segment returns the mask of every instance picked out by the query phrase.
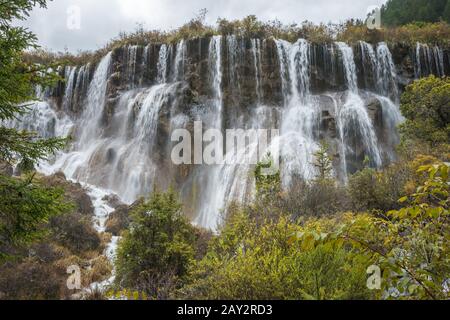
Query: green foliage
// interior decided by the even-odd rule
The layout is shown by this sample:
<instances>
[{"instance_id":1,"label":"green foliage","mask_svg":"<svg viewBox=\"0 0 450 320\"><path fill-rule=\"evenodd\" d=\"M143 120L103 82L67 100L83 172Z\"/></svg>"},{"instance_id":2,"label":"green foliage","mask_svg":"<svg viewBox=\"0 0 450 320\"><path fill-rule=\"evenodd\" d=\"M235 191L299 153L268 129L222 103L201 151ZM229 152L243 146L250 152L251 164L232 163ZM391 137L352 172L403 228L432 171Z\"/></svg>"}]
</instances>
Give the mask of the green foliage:
<instances>
[{"instance_id":1,"label":"green foliage","mask_svg":"<svg viewBox=\"0 0 450 320\"><path fill-rule=\"evenodd\" d=\"M71 208L70 204L66 204L63 197L64 191L60 189L50 188L45 187L33 181L33 176L22 179L12 178L0 175L0 261L8 257L8 248L22 247L29 244L45 235L46 231L44 224L48 222L50 218L67 211Z\"/></svg>"},{"instance_id":2,"label":"green foliage","mask_svg":"<svg viewBox=\"0 0 450 320\"><path fill-rule=\"evenodd\" d=\"M56 138L48 139L39 139L35 133L23 131L20 132L14 129L0 127L0 159L9 163L12 164L20 160L21 163L30 163L32 167L38 161L46 159L49 154L53 154L55 151L64 147L66 143L65 139Z\"/></svg>"},{"instance_id":3,"label":"green foliage","mask_svg":"<svg viewBox=\"0 0 450 320\"><path fill-rule=\"evenodd\" d=\"M22 60L22 52L31 47L36 47L36 36L24 28L11 26L14 19L24 20L35 5L45 7L46 0L19 0L17 1L3 1L0 5L0 120L10 120L28 111L26 102L33 99L34 86L39 85L46 85L55 80L55 76L47 71L43 66L27 63ZM48 222L49 218L67 210L67 206L63 202L63 193L56 189L46 188L33 181L33 177L22 179L11 178L0 174L0 244L2 248L0 258L4 258L8 255L4 251L6 247L23 245L31 243L40 233L42 225ZM25 171L33 170L34 164L63 147L65 141L61 139L54 139L46 140L40 139L32 132L21 132L0 125L0 163L20 164L19 168Z\"/></svg>"},{"instance_id":4,"label":"green foliage","mask_svg":"<svg viewBox=\"0 0 450 320\"><path fill-rule=\"evenodd\" d=\"M371 43L377 43L383 41L391 45L402 44L404 45L415 46L417 42L435 44L445 47L450 44L450 25L445 22L437 22L435 23L413 23L396 27L387 27L377 30L369 30L365 24L360 24L348 23L338 30L336 38L340 41L351 43L356 43L359 41L365 41Z\"/></svg>"},{"instance_id":5,"label":"green foliage","mask_svg":"<svg viewBox=\"0 0 450 320\"><path fill-rule=\"evenodd\" d=\"M450 112L449 108L450 102L450 78L437 78L432 76L418 80L406 88L401 100L401 111L407 120L400 128L404 140L417 140L421 142L427 143L434 147L440 144L448 144L450 137Z\"/></svg>"},{"instance_id":6,"label":"green foliage","mask_svg":"<svg viewBox=\"0 0 450 320\"><path fill-rule=\"evenodd\" d=\"M94 228L92 222L92 211L86 210L82 194L90 200L80 185L64 181L60 175L46 177L35 177L32 185L21 189L21 197L13 190L11 201L19 213L24 211L21 207L26 206L27 210L36 210L35 215L37 230L30 242L20 246L14 246L10 243L1 243L0 248L1 254L6 254L8 259L0 262L0 299L17 299L21 300L38 299L71 299L75 292L67 288L67 268L72 265L80 266L82 274L82 286L86 287L95 282L100 282L111 277L112 268L106 257L102 256L105 248L105 242L109 240L107 236L101 237ZM59 200L66 209L64 213L50 216L48 223L44 223L40 218L47 206L52 206L55 212L61 210L61 206L52 200L53 194L65 194L64 200ZM28 194L32 187L34 193L31 200ZM19 220L21 215L11 215ZM46 198L41 194L43 189L46 193ZM32 236L28 230L25 235ZM22 245L24 237L20 237ZM5 208L2 203L0 208ZM29 219L28 214L24 219Z\"/></svg>"},{"instance_id":7,"label":"green foliage","mask_svg":"<svg viewBox=\"0 0 450 320\"><path fill-rule=\"evenodd\" d=\"M381 171L370 168L366 168L356 173L349 178L348 188L352 209L356 212L367 212L386 211L399 208L398 199L403 193L405 185L413 178L414 173L408 163L398 163L390 166Z\"/></svg>"},{"instance_id":8,"label":"green foliage","mask_svg":"<svg viewBox=\"0 0 450 320\"><path fill-rule=\"evenodd\" d=\"M315 217L333 216L337 213L345 212L351 209L351 204L349 200L349 194L347 188L338 183L334 179L318 180L308 182L295 178L291 185L289 191L283 194L283 198L281 202L282 211L288 214L295 219Z\"/></svg>"},{"instance_id":9,"label":"green foliage","mask_svg":"<svg viewBox=\"0 0 450 320\"><path fill-rule=\"evenodd\" d=\"M274 221L267 220L262 223L253 219L243 210L236 210L231 216L226 227L222 231L219 237L214 240L208 253L204 259L192 267L192 282L182 290L188 298L201 299L351 299L363 299L371 298L371 294L365 287L365 269L368 262L361 259L353 261L353 255L342 246L324 245L313 248L306 246L299 248L300 242L292 239L292 234L302 233L303 228L284 218Z\"/></svg>"},{"instance_id":10,"label":"green foliage","mask_svg":"<svg viewBox=\"0 0 450 320\"><path fill-rule=\"evenodd\" d=\"M269 153L268 157L265 161L258 163L255 169L255 177L257 194L260 199L267 199L272 198L278 194L281 190L281 176L279 170L272 172L274 168L274 161Z\"/></svg>"},{"instance_id":11,"label":"green foliage","mask_svg":"<svg viewBox=\"0 0 450 320\"><path fill-rule=\"evenodd\" d=\"M145 292L153 298L162 299L168 298L171 291L178 287L187 275L187 268L194 256L195 231L181 211L181 206L175 193L170 189L167 193L154 193L149 200L132 211L132 224L120 242L116 264L117 271L116 284L122 288Z\"/></svg>"},{"instance_id":12,"label":"green foliage","mask_svg":"<svg viewBox=\"0 0 450 320\"><path fill-rule=\"evenodd\" d=\"M447 0L389 0L382 8L382 20L386 25L395 26L402 25L414 22L438 22L442 19L450 23L450 17L446 11L449 10L449 4Z\"/></svg>"},{"instance_id":13,"label":"green foliage","mask_svg":"<svg viewBox=\"0 0 450 320\"><path fill-rule=\"evenodd\" d=\"M324 142L322 142L319 150L314 154L315 158L315 162L313 164L316 169L318 173L317 181L324 181L328 180L332 178L333 169L332 162L332 158L328 155L329 151L329 146Z\"/></svg>"},{"instance_id":14,"label":"green foliage","mask_svg":"<svg viewBox=\"0 0 450 320\"><path fill-rule=\"evenodd\" d=\"M418 187L416 192L399 200L401 204L409 203L398 210L386 212L384 218L377 218L367 215L354 216L350 215L331 232L322 233L320 237L314 236L313 232L298 234L294 239L300 239L314 247L319 245L328 244L332 245L345 243L350 245L362 257L371 260L383 270L382 290L384 298L413 299L448 299L449 295L444 286L450 273L449 240L449 167L445 164L423 166L417 173L427 172L429 176L422 186Z\"/></svg>"}]
</instances>

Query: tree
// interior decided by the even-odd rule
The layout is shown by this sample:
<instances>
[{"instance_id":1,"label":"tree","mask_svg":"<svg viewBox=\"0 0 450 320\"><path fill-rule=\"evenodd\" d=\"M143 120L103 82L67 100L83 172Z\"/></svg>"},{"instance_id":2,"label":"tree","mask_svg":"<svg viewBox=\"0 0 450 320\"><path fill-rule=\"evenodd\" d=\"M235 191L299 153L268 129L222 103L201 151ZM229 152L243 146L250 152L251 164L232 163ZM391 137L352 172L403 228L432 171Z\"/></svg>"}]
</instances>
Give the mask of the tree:
<instances>
[{"instance_id":1,"label":"tree","mask_svg":"<svg viewBox=\"0 0 450 320\"><path fill-rule=\"evenodd\" d=\"M36 47L36 36L24 28L11 26L14 19L24 20L35 5L45 7L46 0L0 1L0 120L2 124L0 128L0 163L12 166L20 163L22 168L31 169L39 161L45 159L51 154L64 146L66 140L57 138L47 140L41 139L33 132L22 132L2 125L7 121L27 112L29 106L26 102L34 99L34 88L38 85L45 86L55 81L55 76L42 66L24 62L22 58L23 51L31 47ZM62 198L62 192L52 189L43 187L33 181L34 174L22 179L14 178L1 173L0 178L0 259L6 257L6 251L9 246L23 245L32 242L39 234L40 227L48 218L65 210Z\"/></svg>"},{"instance_id":2,"label":"tree","mask_svg":"<svg viewBox=\"0 0 450 320\"><path fill-rule=\"evenodd\" d=\"M385 25L394 26L402 25L414 22L438 22L442 19L450 23L450 17L446 15L445 11L448 7L448 0L389 0L382 8L382 20Z\"/></svg>"},{"instance_id":3,"label":"tree","mask_svg":"<svg viewBox=\"0 0 450 320\"><path fill-rule=\"evenodd\" d=\"M448 293L445 288L448 283L448 276L450 271L449 256L449 214L450 169L447 164L437 163L438 164L421 166L417 172L419 176L426 172L428 178L411 194L398 200L404 206L398 210L386 212L378 218L371 215L346 215L336 227L335 231L317 236L320 225L307 232L302 233L294 237L296 241L300 238L303 244L308 244L314 247L326 244L336 246L351 245L352 251L363 260L371 261L382 270L381 290L384 298L417 299L448 299Z\"/></svg>"},{"instance_id":4,"label":"tree","mask_svg":"<svg viewBox=\"0 0 450 320\"><path fill-rule=\"evenodd\" d=\"M449 142L450 134L450 112L448 107L450 104L450 78L437 78L431 75L430 77L418 80L406 88L401 100L401 110L406 120L400 129L404 140L409 139L427 143L432 147Z\"/></svg>"},{"instance_id":5,"label":"tree","mask_svg":"<svg viewBox=\"0 0 450 320\"><path fill-rule=\"evenodd\" d=\"M317 170L318 171L318 175L317 179L322 182L328 180L332 178L333 167L332 164L332 160L328 154L329 153L329 149L328 145L324 142L322 143L321 144L320 149L314 154L315 158L315 162L313 164Z\"/></svg>"},{"instance_id":6,"label":"tree","mask_svg":"<svg viewBox=\"0 0 450 320\"><path fill-rule=\"evenodd\" d=\"M131 212L132 222L129 230L125 234L119 246L116 264L117 271L116 284L121 288L143 292L156 299L168 299L171 290L179 286L187 274L187 269L194 256L194 249L195 235L194 228L183 214L177 195L170 189L167 193L154 193L149 200Z\"/></svg>"}]
</instances>

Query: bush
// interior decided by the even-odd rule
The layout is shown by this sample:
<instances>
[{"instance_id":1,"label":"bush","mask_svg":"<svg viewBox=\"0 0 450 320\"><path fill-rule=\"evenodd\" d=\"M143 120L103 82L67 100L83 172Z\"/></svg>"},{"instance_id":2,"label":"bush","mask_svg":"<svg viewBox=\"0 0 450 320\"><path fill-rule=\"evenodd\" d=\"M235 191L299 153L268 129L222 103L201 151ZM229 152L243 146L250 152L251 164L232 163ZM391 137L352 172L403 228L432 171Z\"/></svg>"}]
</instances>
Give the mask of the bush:
<instances>
[{"instance_id":1,"label":"bush","mask_svg":"<svg viewBox=\"0 0 450 320\"><path fill-rule=\"evenodd\" d=\"M450 78L438 78L431 76L416 81L406 88L401 100L401 109L402 113L407 120L400 128L404 140L416 140L422 142L428 143L431 147L435 147L441 144L448 144L450 140L450 112L449 108L450 102Z\"/></svg>"},{"instance_id":2,"label":"bush","mask_svg":"<svg viewBox=\"0 0 450 320\"><path fill-rule=\"evenodd\" d=\"M245 211L238 211L233 213L219 237L214 240L208 253L204 259L192 267L192 283L182 289L188 299L242 299L246 300L283 299L355 299L372 298L371 294L366 287L366 277L365 270L370 262L364 259L358 261L354 260L351 252L342 247L320 246L313 248L301 247L300 242L292 241L292 235L298 232L302 232L303 228L290 222L286 218L282 218L276 222L270 221L261 225L249 217Z\"/></svg>"},{"instance_id":3,"label":"bush","mask_svg":"<svg viewBox=\"0 0 450 320\"><path fill-rule=\"evenodd\" d=\"M165 193L154 193L149 201L139 206L131 213L132 223L119 245L116 267L117 272L116 285L122 288L134 290L147 293L151 297L162 299L168 298L169 292L176 288L185 279L189 265L194 257L195 234L194 228L183 214L176 194L172 190Z\"/></svg>"},{"instance_id":4,"label":"bush","mask_svg":"<svg viewBox=\"0 0 450 320\"><path fill-rule=\"evenodd\" d=\"M81 253L87 251L91 251L98 250L101 244L101 240L99 235L92 225L91 217L86 217L78 213L73 213L52 218L49 225L52 231L52 237L54 241L68 248L75 253Z\"/></svg>"},{"instance_id":5,"label":"bush","mask_svg":"<svg viewBox=\"0 0 450 320\"><path fill-rule=\"evenodd\" d=\"M317 217L330 216L340 212L345 212L351 208L346 188L339 184L333 180L306 182L296 179L291 186L290 190L284 196L283 206L286 213L289 213L292 217L296 219L300 217Z\"/></svg>"},{"instance_id":6,"label":"bush","mask_svg":"<svg viewBox=\"0 0 450 320\"><path fill-rule=\"evenodd\" d=\"M414 172L409 163L397 163L386 168L382 171L378 171L374 169L368 168L354 174L349 180L348 188L351 201L352 210L356 212L363 212L386 211L397 209L399 208L398 199L404 194L405 186L414 178Z\"/></svg>"}]
</instances>

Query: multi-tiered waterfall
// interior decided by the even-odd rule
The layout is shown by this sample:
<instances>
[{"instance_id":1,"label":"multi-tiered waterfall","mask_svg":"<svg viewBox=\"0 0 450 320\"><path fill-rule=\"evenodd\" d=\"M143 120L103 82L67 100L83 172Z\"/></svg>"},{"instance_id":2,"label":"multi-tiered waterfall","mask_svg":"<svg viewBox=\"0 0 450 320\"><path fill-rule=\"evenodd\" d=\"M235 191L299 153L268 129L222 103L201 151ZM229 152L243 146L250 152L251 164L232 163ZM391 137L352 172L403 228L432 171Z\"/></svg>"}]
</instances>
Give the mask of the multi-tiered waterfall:
<instances>
[{"instance_id":1,"label":"multi-tiered waterfall","mask_svg":"<svg viewBox=\"0 0 450 320\"><path fill-rule=\"evenodd\" d=\"M63 171L68 178L110 190L129 203L141 196L147 196L155 187L163 189L171 185L180 190L187 214L198 224L214 229L220 220L222 211L231 200L245 201L253 195L252 164L175 165L170 158L172 149L171 132L183 128L194 134L194 121L203 121L203 130L216 129L224 133L226 129L279 129L279 136L274 139L280 146L281 170L284 187L288 188L293 178L311 179L315 177L314 154L322 141L326 141L333 156L335 176L344 183L350 174L361 168L366 158L373 167L381 167L395 159L395 147L398 142L396 127L402 120L399 110L399 94L405 85L414 78L433 74L440 76L450 73L449 51L437 47L420 44L408 50L391 51L384 42L374 45L362 42L352 46L344 43L315 44L302 39L294 43L270 39L248 39L231 35L182 41L176 44L149 44L145 46L129 46L116 49L99 61L80 66L65 67L58 70L66 80L54 88L48 88L39 93L42 101L35 103L29 114L9 125L35 131L45 137L70 135L73 139L69 147L39 168L46 173ZM256 152L257 146L247 145L235 155L222 154L223 159ZM212 136L203 144L223 143Z\"/></svg>"}]
</instances>

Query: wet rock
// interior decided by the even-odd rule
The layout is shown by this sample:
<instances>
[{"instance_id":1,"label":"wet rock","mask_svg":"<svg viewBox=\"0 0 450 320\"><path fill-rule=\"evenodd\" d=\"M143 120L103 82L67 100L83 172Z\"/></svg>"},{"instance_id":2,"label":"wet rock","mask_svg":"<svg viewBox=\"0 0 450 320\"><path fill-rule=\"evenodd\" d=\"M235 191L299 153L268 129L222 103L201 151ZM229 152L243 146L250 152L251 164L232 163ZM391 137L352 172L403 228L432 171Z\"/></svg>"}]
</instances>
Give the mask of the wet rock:
<instances>
[{"instance_id":1,"label":"wet rock","mask_svg":"<svg viewBox=\"0 0 450 320\"><path fill-rule=\"evenodd\" d=\"M88 215L90 216L94 214L94 210L91 199L88 195L86 191L80 184L67 181L65 176L61 171L53 175L41 178L44 184L53 187L57 187L62 188L65 192L67 198L75 203L78 212L84 215Z\"/></svg>"},{"instance_id":2,"label":"wet rock","mask_svg":"<svg viewBox=\"0 0 450 320\"><path fill-rule=\"evenodd\" d=\"M374 123L375 128L379 129L383 127L383 111L381 102L376 98L373 97L366 101L366 106L368 111L369 117L371 118L373 125Z\"/></svg>"},{"instance_id":3,"label":"wet rock","mask_svg":"<svg viewBox=\"0 0 450 320\"><path fill-rule=\"evenodd\" d=\"M120 205L115 207L115 211L111 213L106 223L106 232L110 233L115 236L120 236L121 233L129 227L131 221L130 212L140 205L142 204L142 200L138 200L130 206L126 205Z\"/></svg>"}]
</instances>

